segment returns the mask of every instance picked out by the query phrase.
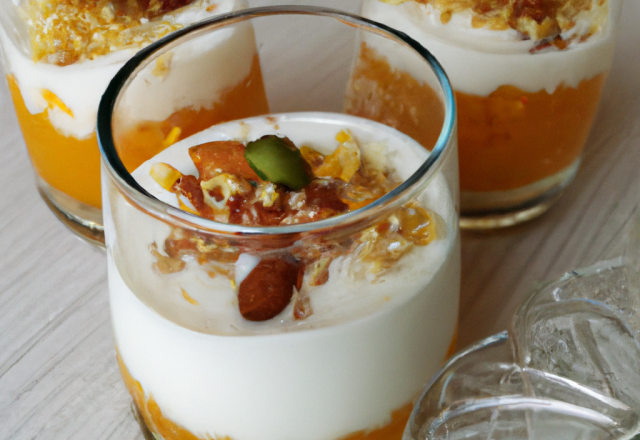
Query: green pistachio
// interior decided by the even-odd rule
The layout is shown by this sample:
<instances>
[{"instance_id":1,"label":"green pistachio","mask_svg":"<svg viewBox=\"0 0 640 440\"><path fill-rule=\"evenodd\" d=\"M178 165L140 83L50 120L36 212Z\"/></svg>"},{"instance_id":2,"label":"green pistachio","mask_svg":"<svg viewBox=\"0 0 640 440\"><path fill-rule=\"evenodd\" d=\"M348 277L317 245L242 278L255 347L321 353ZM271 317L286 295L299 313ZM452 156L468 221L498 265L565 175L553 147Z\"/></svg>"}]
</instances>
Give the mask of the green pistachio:
<instances>
[{"instance_id":1,"label":"green pistachio","mask_svg":"<svg viewBox=\"0 0 640 440\"><path fill-rule=\"evenodd\" d=\"M261 179L274 183L283 185L294 190L299 190L309 184L314 177L308 164L302 157L299 151L288 138L283 138L273 135L266 135L259 139L247 144L245 150L245 158L251 167Z\"/></svg>"}]
</instances>

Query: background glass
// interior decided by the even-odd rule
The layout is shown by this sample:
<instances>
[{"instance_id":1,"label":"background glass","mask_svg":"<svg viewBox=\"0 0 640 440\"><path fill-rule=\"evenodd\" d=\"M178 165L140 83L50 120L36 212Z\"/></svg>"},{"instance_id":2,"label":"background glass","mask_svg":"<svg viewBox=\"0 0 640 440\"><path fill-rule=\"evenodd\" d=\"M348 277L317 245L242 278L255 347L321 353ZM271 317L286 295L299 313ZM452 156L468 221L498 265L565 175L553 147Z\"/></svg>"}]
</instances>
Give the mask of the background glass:
<instances>
[{"instance_id":1,"label":"background glass","mask_svg":"<svg viewBox=\"0 0 640 440\"><path fill-rule=\"evenodd\" d=\"M144 2L115 2L103 5L98 2L40 2L33 0L0 0L0 41L4 67L17 116L35 173L38 190L53 213L74 233L93 244L104 245L100 189L100 157L96 137L96 119L99 101L111 78L138 49L193 21L246 7L246 0L201 0L170 2L163 0L156 3L156 15L148 12ZM220 102L216 114L207 115L217 121L233 119L235 109L224 112L225 102ZM178 6L188 4L186 9L177 9L175 17L165 14ZM119 14L130 19L115 19Z\"/></svg>"},{"instance_id":2,"label":"background glass","mask_svg":"<svg viewBox=\"0 0 640 440\"><path fill-rule=\"evenodd\" d=\"M591 5L590 9L564 21L573 24L553 38L523 37L521 28L510 28L515 12L503 23L501 14L493 19L474 14L482 8L465 7L463 12L456 11L456 5L443 2L364 0L362 16L387 24L406 33L434 53L450 76L458 105L460 176L461 180L461 227L479 229L509 226L538 216L549 208L573 179L578 169L581 155L597 110L603 85L613 60L618 20L622 2L618 0L584 2L578 5L567 0L560 10L573 11ZM551 19L544 19L550 29L556 27ZM539 2L538 7L550 6L551 2ZM527 12L529 7L523 7L518 13Z\"/></svg>"}]
</instances>

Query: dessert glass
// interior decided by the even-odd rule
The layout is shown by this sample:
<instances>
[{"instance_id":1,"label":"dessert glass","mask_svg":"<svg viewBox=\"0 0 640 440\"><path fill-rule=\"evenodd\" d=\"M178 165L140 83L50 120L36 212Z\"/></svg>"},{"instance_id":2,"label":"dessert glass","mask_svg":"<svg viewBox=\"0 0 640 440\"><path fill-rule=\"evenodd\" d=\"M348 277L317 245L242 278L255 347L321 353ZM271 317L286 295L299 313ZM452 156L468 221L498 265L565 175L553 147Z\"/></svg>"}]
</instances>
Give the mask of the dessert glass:
<instances>
[{"instance_id":1,"label":"dessert glass","mask_svg":"<svg viewBox=\"0 0 640 440\"><path fill-rule=\"evenodd\" d=\"M512 225L539 216L554 203L577 172L581 155L595 115L605 79L613 58L617 20L622 2L618 0L501 2L438 0L364 0L362 15L405 32L431 51L440 61L450 76L458 107L461 208L461 228L494 228ZM362 69L371 72L371 80L381 79L392 66L372 65L366 52L361 61ZM398 117L392 110L378 117Z\"/></svg>"},{"instance_id":2,"label":"dessert glass","mask_svg":"<svg viewBox=\"0 0 640 440\"><path fill-rule=\"evenodd\" d=\"M404 435L404 440L461 438L470 439L522 440L551 438L558 439L634 439L640 432L640 286L637 282L637 266L619 258L569 272L559 280L544 285L535 290L514 315L509 331L492 336L457 354L434 377L416 405Z\"/></svg>"},{"instance_id":3,"label":"dessert glass","mask_svg":"<svg viewBox=\"0 0 640 440\"><path fill-rule=\"evenodd\" d=\"M156 437L168 440L185 438L280 439L400 438L416 396L455 345L460 274L457 193L458 180L453 93L440 66L426 50L400 33L351 15L322 8L282 6L247 10L192 25L142 50L118 73L104 95L98 115L98 136L103 156L103 194L111 311L118 361L125 382L147 427ZM359 119L344 113L344 98L350 79L352 66L363 38L383 41L412 63L413 70L399 73L396 81L412 80L438 98L440 104L431 121L438 133L428 151L407 137L421 161L395 161L406 177L399 186L366 207L316 222L272 227L242 226L211 221L168 205L150 195L126 166L130 155L150 160L156 153L129 141L128 135L145 123L150 111L171 114L173 108L182 106L185 95L196 101L207 84L206 78L172 83L148 80L159 59L172 57L171 69L193 68L194 62L182 65L180 53L200 49L198 65L207 66L210 76L223 74L243 47L230 51L201 50L226 42L247 26L256 29L256 41L246 42L258 50L270 114L262 120L279 130L289 117L303 116L315 123L330 114L339 121L330 130ZM391 263L391 270L380 278L359 272L357 260L343 254L331 262L328 279L317 290L304 284L286 309L275 318L261 322L244 321L238 312L237 279L244 260L288 253L320 253L359 240L381 251L374 263ZM425 203L435 222L438 238L425 246L417 246L398 261L392 261L395 244L376 248L378 242L366 238L381 221L410 201ZM313 315L295 319L299 299L307 297ZM168 246L183 246L183 258L169 258ZM236 125L252 129L252 118ZM430 103L415 102L420 111Z\"/></svg>"},{"instance_id":4,"label":"dessert glass","mask_svg":"<svg viewBox=\"0 0 640 440\"><path fill-rule=\"evenodd\" d=\"M203 0L101 1L72 2L67 0L44 2L36 0L0 0L0 42L6 76L27 149L34 168L38 190L54 214L77 235L95 244L104 244L100 188L100 156L96 138L95 125L99 101L111 78L137 50L171 32L201 19L247 7L245 0ZM183 125L183 133L169 133L163 127L150 125L146 134L151 148L159 148L199 130L198 125L252 115L234 105L238 95L266 105L257 63L251 64L256 56L247 54L249 62L254 68L245 72L238 71L235 87L222 83L217 95L211 95L208 108L185 109L174 117L190 118L195 126ZM161 76L163 66L159 65L156 73ZM254 88L245 88L247 82L254 84Z\"/></svg>"}]
</instances>

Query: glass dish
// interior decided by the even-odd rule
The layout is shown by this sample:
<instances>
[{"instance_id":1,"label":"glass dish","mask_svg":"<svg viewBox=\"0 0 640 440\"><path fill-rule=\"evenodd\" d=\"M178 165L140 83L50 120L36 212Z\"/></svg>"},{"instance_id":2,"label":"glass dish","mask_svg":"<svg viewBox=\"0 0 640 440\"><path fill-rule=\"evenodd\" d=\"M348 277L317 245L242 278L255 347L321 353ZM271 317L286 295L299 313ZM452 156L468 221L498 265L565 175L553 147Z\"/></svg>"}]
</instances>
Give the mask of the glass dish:
<instances>
[{"instance_id":1,"label":"glass dish","mask_svg":"<svg viewBox=\"0 0 640 440\"><path fill-rule=\"evenodd\" d=\"M183 29L139 52L115 77L102 99L98 117L98 137L103 153L103 197L112 322L122 376L148 429L158 438L307 439L365 439L371 435L400 440L415 398L455 344L460 276L457 160L453 93L440 66L427 51L398 32L348 14L322 8L281 6L246 10ZM396 188L362 208L314 222L265 227L215 222L177 208L175 195L149 182L152 166L191 145L211 140L215 133L242 140L252 140L266 132L288 135L296 145L334 145L323 153L329 154L346 128L358 139L391 148L386 158L403 180ZM439 102L427 131L436 133L428 150L411 138L387 126L345 112L345 96L354 77L353 62L365 41L381 42L411 62L412 69L401 73L394 82L412 80ZM214 126L159 153L133 134L147 125L150 115L173 115L178 108L201 106L212 79L230 72L240 55L257 49L269 110L252 107L256 102L240 102L264 116ZM282 312L259 322L248 321L242 307L247 278L266 284L271 272L254 272L265 262L275 258L303 264L303 279ZM434 228L429 244L410 244L390 226L407 211L425 212ZM154 79L153 70L167 58L172 59L167 75L205 70L209 77L170 82ZM434 102L415 100L420 111L432 109ZM169 119L170 130L181 129L179 122ZM245 262L258 263L246 276ZM244 38L247 29L255 29L255 38ZM274 32L284 27L290 31L285 35Z\"/></svg>"}]
</instances>

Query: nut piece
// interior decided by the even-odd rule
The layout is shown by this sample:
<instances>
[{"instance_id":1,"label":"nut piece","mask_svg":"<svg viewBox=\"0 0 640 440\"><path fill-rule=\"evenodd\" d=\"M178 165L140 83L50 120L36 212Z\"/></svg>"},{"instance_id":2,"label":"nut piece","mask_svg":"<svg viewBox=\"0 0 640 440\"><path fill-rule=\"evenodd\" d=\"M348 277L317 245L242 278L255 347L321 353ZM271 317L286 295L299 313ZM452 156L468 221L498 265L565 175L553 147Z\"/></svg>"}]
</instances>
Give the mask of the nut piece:
<instances>
[{"instance_id":1,"label":"nut piece","mask_svg":"<svg viewBox=\"0 0 640 440\"><path fill-rule=\"evenodd\" d=\"M290 256L279 256L262 259L242 282L239 287L238 297L239 309L242 316L249 321L265 321L273 318L283 311L289 303L293 295L293 290L298 280L299 262Z\"/></svg>"},{"instance_id":2,"label":"nut piece","mask_svg":"<svg viewBox=\"0 0 640 440\"><path fill-rule=\"evenodd\" d=\"M282 138L275 135L266 135L257 140L247 143L244 154L247 161L256 174L266 181L283 185L293 190L297 191L308 185L314 177L308 164L302 157L297 147L287 138Z\"/></svg>"}]
</instances>

